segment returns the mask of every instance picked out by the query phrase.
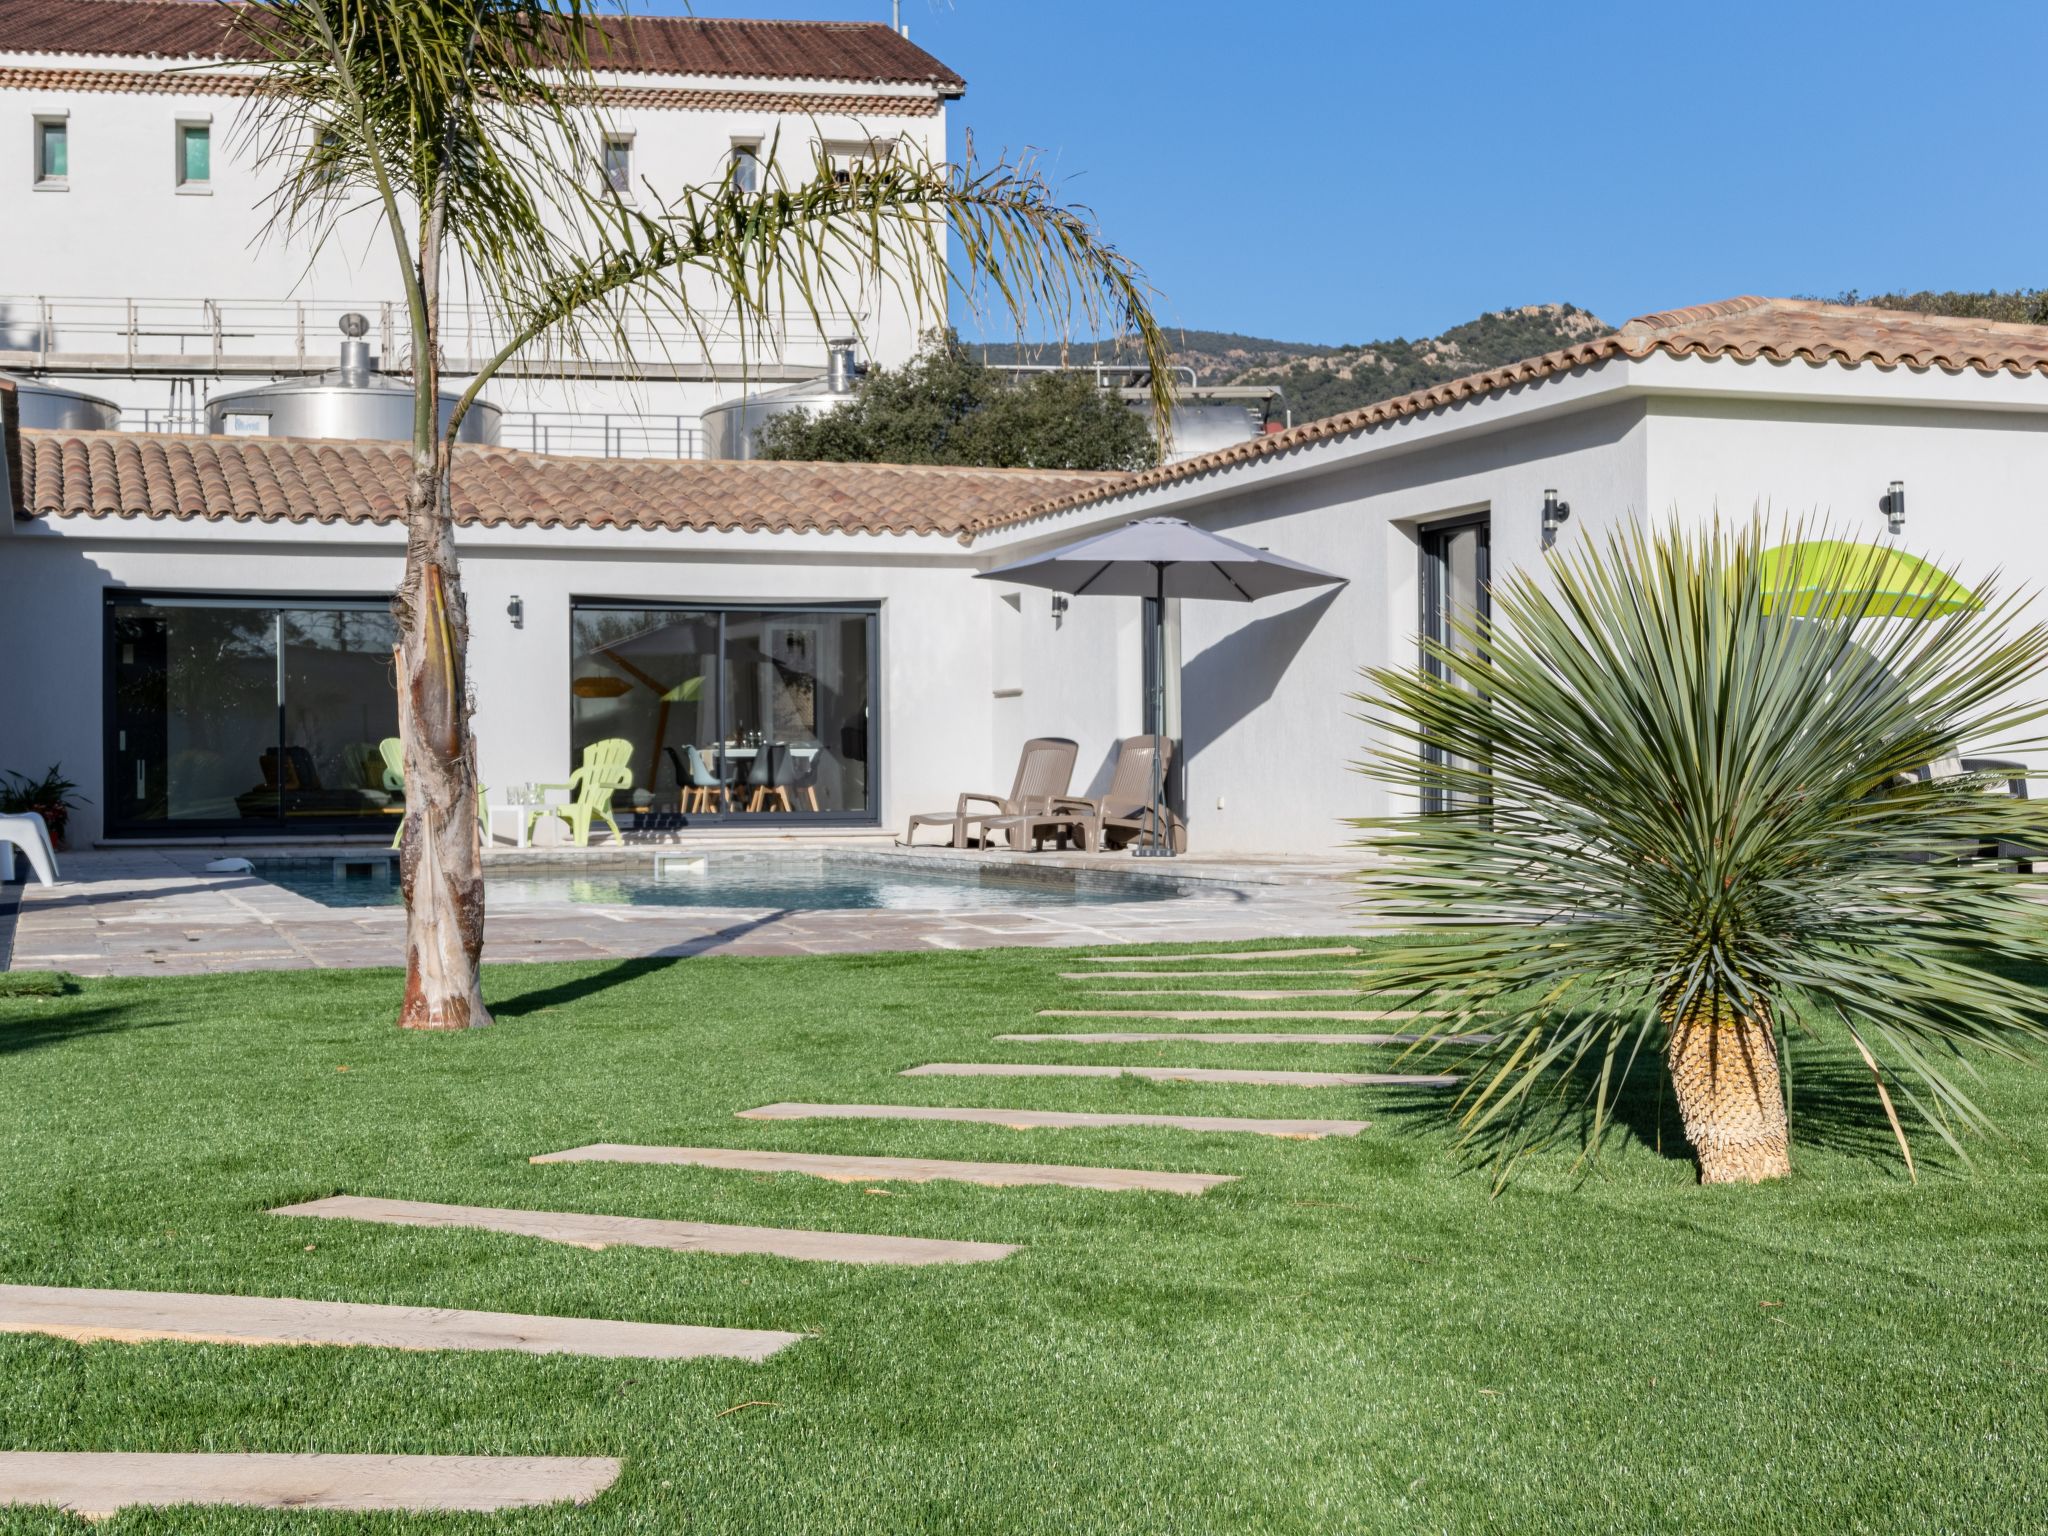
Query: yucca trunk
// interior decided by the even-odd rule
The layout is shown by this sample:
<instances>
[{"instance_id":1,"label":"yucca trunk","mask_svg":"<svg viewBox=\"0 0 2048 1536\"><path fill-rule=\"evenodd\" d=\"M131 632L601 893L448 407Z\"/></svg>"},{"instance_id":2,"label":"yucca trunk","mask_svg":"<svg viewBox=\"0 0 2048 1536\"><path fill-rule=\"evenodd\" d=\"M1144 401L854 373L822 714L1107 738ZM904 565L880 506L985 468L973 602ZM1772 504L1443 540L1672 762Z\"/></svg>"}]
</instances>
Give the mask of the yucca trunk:
<instances>
[{"instance_id":1,"label":"yucca trunk","mask_svg":"<svg viewBox=\"0 0 2048 1536\"><path fill-rule=\"evenodd\" d=\"M454 552L445 470L432 464L416 464L408 495L409 538L406 574L395 607L401 633L397 649L399 725L404 748L407 811L400 855L400 876L407 912L407 977L399 1024L410 1029L459 1029L490 1023L479 986L484 904L476 782L468 718L465 672L467 621Z\"/></svg>"},{"instance_id":2,"label":"yucca trunk","mask_svg":"<svg viewBox=\"0 0 2048 1536\"><path fill-rule=\"evenodd\" d=\"M1701 1183L1756 1183L1789 1175L1788 1130L1776 1045L1768 1012L1743 1013L1727 999L1697 998L1673 1023L1667 1063L1686 1137L1698 1160Z\"/></svg>"}]
</instances>

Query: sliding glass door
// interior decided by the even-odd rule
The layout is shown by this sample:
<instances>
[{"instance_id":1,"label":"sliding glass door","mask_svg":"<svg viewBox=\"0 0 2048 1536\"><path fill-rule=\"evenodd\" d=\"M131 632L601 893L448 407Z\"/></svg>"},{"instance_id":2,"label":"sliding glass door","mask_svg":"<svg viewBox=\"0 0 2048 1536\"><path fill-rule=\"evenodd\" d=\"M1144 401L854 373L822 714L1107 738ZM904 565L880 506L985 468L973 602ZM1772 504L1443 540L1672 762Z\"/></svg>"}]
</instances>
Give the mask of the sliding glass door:
<instances>
[{"instance_id":1,"label":"sliding glass door","mask_svg":"<svg viewBox=\"0 0 2048 1536\"><path fill-rule=\"evenodd\" d=\"M346 831L394 825L403 808L402 786L387 783L380 743L397 732L391 649L397 636L387 605L382 600L312 600L289 603L119 593L107 600L107 785L110 831L116 835L183 831L266 835Z\"/></svg>"},{"instance_id":2,"label":"sliding glass door","mask_svg":"<svg viewBox=\"0 0 2048 1536\"><path fill-rule=\"evenodd\" d=\"M876 816L873 777L874 672L877 614L873 608L700 608L590 601L574 605L571 630L571 740L573 761L595 741L621 737L631 743L636 800L648 815L693 821L739 817L864 821Z\"/></svg>"}]
</instances>

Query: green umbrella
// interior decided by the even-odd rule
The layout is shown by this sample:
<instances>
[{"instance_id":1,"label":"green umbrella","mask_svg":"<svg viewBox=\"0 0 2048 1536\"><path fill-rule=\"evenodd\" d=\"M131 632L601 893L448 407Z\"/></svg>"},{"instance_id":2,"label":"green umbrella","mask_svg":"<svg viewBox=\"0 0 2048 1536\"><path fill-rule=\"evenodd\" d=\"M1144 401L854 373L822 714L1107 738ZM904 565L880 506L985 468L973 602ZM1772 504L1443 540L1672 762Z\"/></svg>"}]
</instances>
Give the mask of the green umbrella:
<instances>
[{"instance_id":1,"label":"green umbrella","mask_svg":"<svg viewBox=\"0 0 2048 1536\"><path fill-rule=\"evenodd\" d=\"M1864 612L1873 617L1927 618L1978 610L1983 606L1977 595L1929 562L1890 547L1831 540L1792 543L1764 551L1760 557L1766 612L1813 618Z\"/></svg>"}]
</instances>

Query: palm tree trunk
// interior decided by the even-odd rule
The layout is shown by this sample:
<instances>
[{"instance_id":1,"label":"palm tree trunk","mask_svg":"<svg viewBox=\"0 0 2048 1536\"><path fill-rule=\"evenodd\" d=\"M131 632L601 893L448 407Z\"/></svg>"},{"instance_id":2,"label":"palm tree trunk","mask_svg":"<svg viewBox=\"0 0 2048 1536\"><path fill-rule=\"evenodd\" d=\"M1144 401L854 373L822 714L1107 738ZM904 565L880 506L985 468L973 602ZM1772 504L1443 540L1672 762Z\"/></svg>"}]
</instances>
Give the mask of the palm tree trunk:
<instances>
[{"instance_id":1,"label":"palm tree trunk","mask_svg":"<svg viewBox=\"0 0 2048 1536\"><path fill-rule=\"evenodd\" d=\"M1666 1061L1687 1138L1697 1157L1702 1183L1755 1183L1790 1175L1787 1123L1775 1040L1769 1015L1741 1013L1726 999L1700 998L1674 1023Z\"/></svg>"},{"instance_id":2,"label":"palm tree trunk","mask_svg":"<svg viewBox=\"0 0 2048 1536\"><path fill-rule=\"evenodd\" d=\"M404 747L407 812L400 858L400 876L407 912L407 979L399 1024L417 1029L458 1029L490 1023L480 990L484 905L476 783L465 678L468 625L453 541L445 447L416 460L408 494L409 537L405 578L394 605L400 632L397 654L400 732Z\"/></svg>"}]
</instances>

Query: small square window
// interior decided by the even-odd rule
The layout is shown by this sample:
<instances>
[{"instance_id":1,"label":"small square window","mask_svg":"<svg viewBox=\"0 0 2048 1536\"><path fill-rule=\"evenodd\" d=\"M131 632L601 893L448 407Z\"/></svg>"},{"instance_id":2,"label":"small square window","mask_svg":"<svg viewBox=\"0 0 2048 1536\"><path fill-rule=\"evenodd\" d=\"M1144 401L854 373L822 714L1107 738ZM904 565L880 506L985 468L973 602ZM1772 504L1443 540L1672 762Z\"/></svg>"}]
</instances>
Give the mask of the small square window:
<instances>
[{"instance_id":1,"label":"small square window","mask_svg":"<svg viewBox=\"0 0 2048 1536\"><path fill-rule=\"evenodd\" d=\"M632 138L628 136L607 136L604 142L602 170L605 182L610 189L621 196L630 196L632 189Z\"/></svg>"},{"instance_id":2,"label":"small square window","mask_svg":"<svg viewBox=\"0 0 2048 1536\"><path fill-rule=\"evenodd\" d=\"M35 181L38 185L59 186L68 184L68 122L60 118L37 119L35 126Z\"/></svg>"},{"instance_id":3,"label":"small square window","mask_svg":"<svg viewBox=\"0 0 2048 1536\"><path fill-rule=\"evenodd\" d=\"M736 190L749 195L759 192L761 167L759 143L754 142L735 142L730 151L732 184Z\"/></svg>"},{"instance_id":4,"label":"small square window","mask_svg":"<svg viewBox=\"0 0 2048 1536\"><path fill-rule=\"evenodd\" d=\"M177 180L181 187L205 187L211 183L211 133L209 125L187 123L177 126Z\"/></svg>"}]
</instances>

